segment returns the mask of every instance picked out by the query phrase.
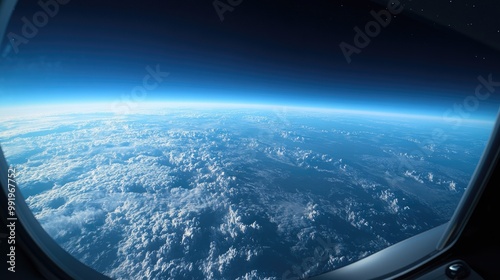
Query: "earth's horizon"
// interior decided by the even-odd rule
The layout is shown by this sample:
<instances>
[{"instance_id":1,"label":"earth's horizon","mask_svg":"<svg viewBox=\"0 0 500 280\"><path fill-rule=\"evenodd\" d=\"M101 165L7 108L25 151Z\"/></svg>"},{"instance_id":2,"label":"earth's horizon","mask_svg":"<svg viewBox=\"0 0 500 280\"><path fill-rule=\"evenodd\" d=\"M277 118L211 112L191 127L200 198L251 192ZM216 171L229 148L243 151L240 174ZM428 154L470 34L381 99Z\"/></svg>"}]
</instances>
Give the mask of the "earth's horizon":
<instances>
[{"instance_id":1,"label":"earth's horizon","mask_svg":"<svg viewBox=\"0 0 500 280\"><path fill-rule=\"evenodd\" d=\"M125 114L67 112L46 117L13 117L1 123L0 138L8 162L18 170L18 184L29 206L46 231L64 248L82 262L112 278L124 279L142 277L161 279L294 279L317 275L353 262L407 238L448 221L465 189L489 137L490 126L464 123L454 128L449 122L423 116L406 118L396 114L373 114L342 111L304 110L275 107L171 108L167 111L131 110Z\"/></svg>"}]
</instances>

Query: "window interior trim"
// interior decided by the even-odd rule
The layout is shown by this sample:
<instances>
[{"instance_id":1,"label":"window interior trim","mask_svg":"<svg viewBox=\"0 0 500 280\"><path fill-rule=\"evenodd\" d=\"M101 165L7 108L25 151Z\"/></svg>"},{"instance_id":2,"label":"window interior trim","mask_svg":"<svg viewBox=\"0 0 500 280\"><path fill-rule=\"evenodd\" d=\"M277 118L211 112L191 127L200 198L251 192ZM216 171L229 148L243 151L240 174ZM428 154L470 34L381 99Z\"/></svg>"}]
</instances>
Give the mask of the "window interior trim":
<instances>
[{"instance_id":1,"label":"window interior trim","mask_svg":"<svg viewBox=\"0 0 500 280\"><path fill-rule=\"evenodd\" d=\"M449 222L404 240L389 247L351 264L315 277L310 278L315 280L332 279L393 279L404 275L424 265L450 250L460 237L479 201L489 181L500 156L500 111L499 111L489 140L466 190Z\"/></svg>"},{"instance_id":2,"label":"window interior trim","mask_svg":"<svg viewBox=\"0 0 500 280\"><path fill-rule=\"evenodd\" d=\"M17 3L17 0L0 0L0 48L2 45L3 41L5 37L5 33L13 11Z\"/></svg>"},{"instance_id":3,"label":"window interior trim","mask_svg":"<svg viewBox=\"0 0 500 280\"><path fill-rule=\"evenodd\" d=\"M317 280L326 279L365 279L394 278L402 275L432 260L450 248L457 240L473 212L486 186L500 155L500 113L493 129L492 135L463 197L450 221L442 225L402 241L354 263L312 278ZM51 279L110 279L79 261L59 246L45 231L33 215L20 191L16 190L16 214L18 221L16 225L16 237L42 274ZM0 205L7 205L8 183L8 165L0 145ZM7 218L6 207L0 210L3 221Z\"/></svg>"},{"instance_id":4,"label":"window interior trim","mask_svg":"<svg viewBox=\"0 0 500 280\"><path fill-rule=\"evenodd\" d=\"M23 250L39 271L46 279L110 279L82 263L62 248L49 236L36 219L27 205L21 192L15 183L9 182L8 177L8 170L9 168L0 145L0 219L7 224L9 183L15 187L15 219L15 248L18 250ZM17 2L16 0L0 0L0 46L2 46L4 36L11 16Z\"/></svg>"},{"instance_id":5,"label":"window interior trim","mask_svg":"<svg viewBox=\"0 0 500 280\"><path fill-rule=\"evenodd\" d=\"M24 197L15 183L15 212L17 220L15 227L16 250L22 249L44 277L48 279L92 279L96 280L111 279L96 271L79 261L56 243L43 228L33 214L26 203ZM0 217L7 225L8 179L8 167L3 151L0 145L0 205L2 205L2 209L0 209Z\"/></svg>"},{"instance_id":6,"label":"window interior trim","mask_svg":"<svg viewBox=\"0 0 500 280\"><path fill-rule=\"evenodd\" d=\"M463 230L474 210L486 186L500 155L500 113L496 120L492 135L470 182L454 214L449 222L400 242L352 264L318 276L312 279L362 279L393 278L404 274L432 260L453 246ZM110 279L82 263L59 246L45 231L36 219L26 203L23 196L16 186L16 215L17 219L16 228L16 245L22 246L44 277L51 279ZM0 146L0 205L4 205L0 211L1 219L5 221L7 217L8 171L8 165ZM13 10L16 4L17 0L0 0L0 38L4 38L6 28ZM428 245L423 246L423 242Z\"/></svg>"},{"instance_id":7,"label":"window interior trim","mask_svg":"<svg viewBox=\"0 0 500 280\"><path fill-rule=\"evenodd\" d=\"M499 110L490 138L486 147L467 188L462 197L457 208L452 217L448 226L436 248L439 250L443 250L452 246L458 239L463 231L474 211L494 171L500 156L500 112Z\"/></svg>"}]
</instances>

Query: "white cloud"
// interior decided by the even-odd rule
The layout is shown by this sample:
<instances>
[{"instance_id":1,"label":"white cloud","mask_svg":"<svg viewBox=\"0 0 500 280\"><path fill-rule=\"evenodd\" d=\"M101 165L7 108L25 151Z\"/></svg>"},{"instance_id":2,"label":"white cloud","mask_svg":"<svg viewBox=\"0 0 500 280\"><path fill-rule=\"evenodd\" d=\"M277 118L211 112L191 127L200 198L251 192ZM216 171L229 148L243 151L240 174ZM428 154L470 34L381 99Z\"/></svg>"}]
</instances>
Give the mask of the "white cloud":
<instances>
[{"instance_id":1,"label":"white cloud","mask_svg":"<svg viewBox=\"0 0 500 280\"><path fill-rule=\"evenodd\" d=\"M362 131L328 130L300 124L293 128L291 120L265 114L221 113L214 117L206 112L184 110L178 114L171 112L157 112L154 121L144 116L136 115L113 118L103 115L69 115L30 119L6 120L2 125L8 129L0 131L0 139L9 159L15 160L21 192L27 196L27 202L47 232L67 250L87 264L116 279L145 278L275 279L281 276L271 270L262 272L257 265L270 256L289 254L296 260L314 255L318 236L330 236L343 245L335 248L335 253L318 266L308 267L302 272L311 274L327 270L350 261L389 244L383 237L384 229L376 226L378 218L389 214L396 221L405 217L400 216L403 198L388 189L376 177L378 165L366 170L355 164L356 158L346 158L349 151L337 150L338 138L331 142L333 152L306 137L304 133L320 133L326 136L358 137L369 134ZM376 239L362 242L349 240L347 232L357 230ZM403 174L420 182L426 177L414 171L407 171ZM289 252L275 252L275 244L290 248ZM245 263L245 268L235 272L234 267ZM291 266L291 260L274 258ZM245 134L241 127L255 132ZM334 222L350 228L337 228ZM386 176L384 165L380 177ZM449 188L455 187L453 180Z\"/></svg>"}]
</instances>

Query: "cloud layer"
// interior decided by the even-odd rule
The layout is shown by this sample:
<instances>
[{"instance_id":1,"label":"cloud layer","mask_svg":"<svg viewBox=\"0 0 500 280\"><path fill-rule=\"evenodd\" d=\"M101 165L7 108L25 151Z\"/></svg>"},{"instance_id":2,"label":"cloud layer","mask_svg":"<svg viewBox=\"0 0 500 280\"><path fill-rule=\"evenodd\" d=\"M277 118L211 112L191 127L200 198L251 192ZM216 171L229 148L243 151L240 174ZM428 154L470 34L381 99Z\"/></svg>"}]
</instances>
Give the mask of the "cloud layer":
<instances>
[{"instance_id":1,"label":"cloud layer","mask_svg":"<svg viewBox=\"0 0 500 280\"><path fill-rule=\"evenodd\" d=\"M47 232L64 248L83 262L111 277L121 279L281 279L283 275L300 277L318 274L350 263L408 237L447 221L468 183L472 170L463 167L476 165L488 133L479 136L462 131L458 140L426 146L431 152L419 157L411 155L419 141L425 141L426 133L395 122L336 115L331 116L275 112L271 110L196 110L154 115L131 115L118 118L104 114L66 115L51 118L11 120L3 124L0 140L10 163L15 165L19 173L19 184L28 204ZM412 170L401 168L401 163L411 161ZM318 247L328 254L318 256ZM314 258L311 264L303 261Z\"/></svg>"}]
</instances>

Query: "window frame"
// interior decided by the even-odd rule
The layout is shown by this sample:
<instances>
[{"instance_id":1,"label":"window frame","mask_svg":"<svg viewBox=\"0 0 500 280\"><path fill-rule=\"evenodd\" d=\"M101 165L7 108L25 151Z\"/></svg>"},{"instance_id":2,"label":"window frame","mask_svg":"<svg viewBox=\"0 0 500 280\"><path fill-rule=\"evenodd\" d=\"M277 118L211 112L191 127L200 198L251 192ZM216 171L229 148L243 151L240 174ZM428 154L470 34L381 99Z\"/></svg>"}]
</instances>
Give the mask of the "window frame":
<instances>
[{"instance_id":1,"label":"window frame","mask_svg":"<svg viewBox=\"0 0 500 280\"><path fill-rule=\"evenodd\" d=\"M56 243L41 226L26 203L24 197L17 187L15 183L15 212L17 220L15 222L15 230L16 250L22 250L28 257L43 276L48 279L91 279L98 280L110 278L96 271L79 261ZM2 209L0 209L0 217L2 220L2 224L8 224L7 218L8 192L8 171L9 167L0 146L0 205L2 205ZM23 269L19 266L18 269Z\"/></svg>"},{"instance_id":2,"label":"window frame","mask_svg":"<svg viewBox=\"0 0 500 280\"><path fill-rule=\"evenodd\" d=\"M397 243L349 265L340 268L311 278L316 280L331 279L394 279L416 270L443 254L453 247L461 235L489 182L500 156L500 113L496 120L491 137L468 186L450 221L441 225ZM87 266L75 258L61 247L49 236L36 219L26 203L21 192L16 190L16 245L20 246L34 263L41 274L48 279L112 279ZM0 145L0 205L7 205L8 199L8 165ZM7 223L7 207L1 207L0 214L3 223Z\"/></svg>"},{"instance_id":3,"label":"window frame","mask_svg":"<svg viewBox=\"0 0 500 280\"><path fill-rule=\"evenodd\" d=\"M400 277L419 268L449 250L457 241L468 222L489 182L500 155L500 115L497 116L493 131L483 155L463 196L450 221L444 224L409 238L351 264L312 278L313 279L383 279ZM16 243L29 257L43 276L49 279L111 279L82 263L58 245L44 230L27 205L21 192L17 190L15 199L16 207ZM0 205L7 205L8 199L8 165L0 145ZM0 38L4 38L5 30L17 0L0 0ZM0 212L0 217L5 224L7 220L7 207L1 207Z\"/></svg>"},{"instance_id":4,"label":"window frame","mask_svg":"<svg viewBox=\"0 0 500 280\"><path fill-rule=\"evenodd\" d=\"M500 112L499 112L486 147L465 192L449 222L404 240L386 248L356 262L329 272L310 278L315 280L334 279L393 279L414 272L428 263L449 251L457 243L476 208L487 186L492 184L490 180L499 160L500 154Z\"/></svg>"}]
</instances>

